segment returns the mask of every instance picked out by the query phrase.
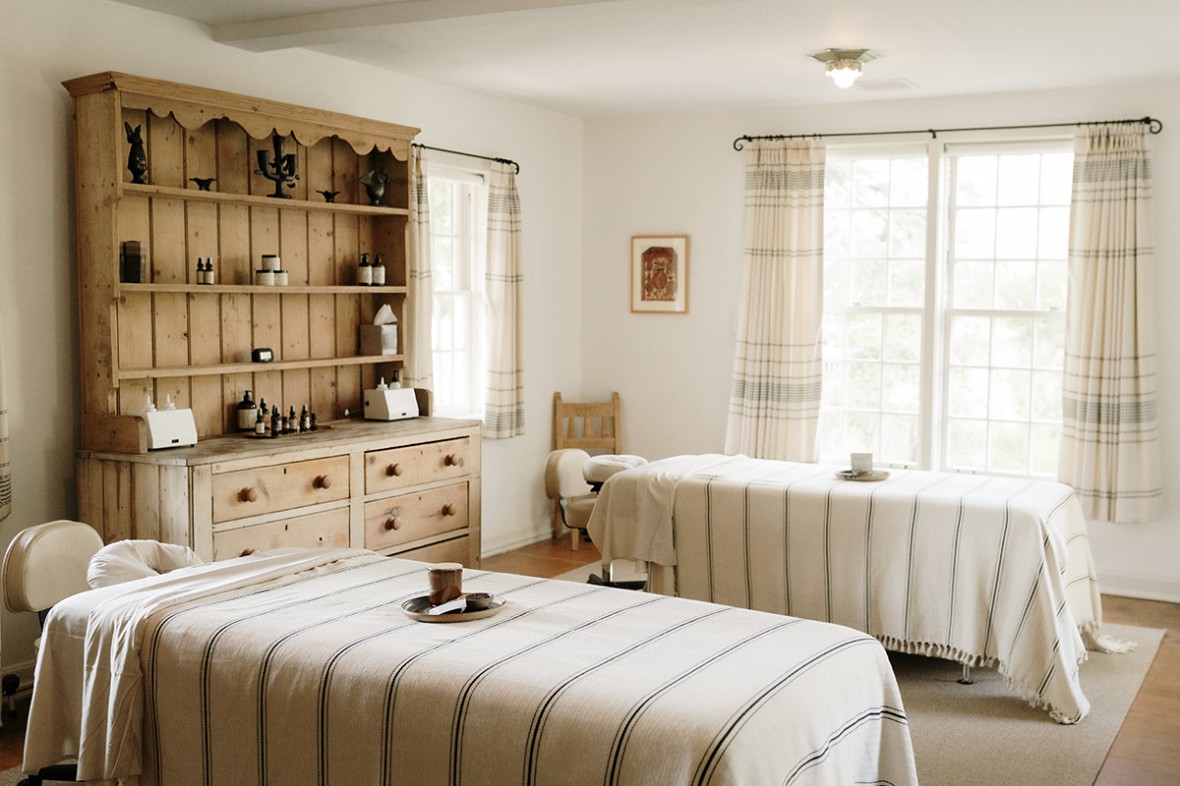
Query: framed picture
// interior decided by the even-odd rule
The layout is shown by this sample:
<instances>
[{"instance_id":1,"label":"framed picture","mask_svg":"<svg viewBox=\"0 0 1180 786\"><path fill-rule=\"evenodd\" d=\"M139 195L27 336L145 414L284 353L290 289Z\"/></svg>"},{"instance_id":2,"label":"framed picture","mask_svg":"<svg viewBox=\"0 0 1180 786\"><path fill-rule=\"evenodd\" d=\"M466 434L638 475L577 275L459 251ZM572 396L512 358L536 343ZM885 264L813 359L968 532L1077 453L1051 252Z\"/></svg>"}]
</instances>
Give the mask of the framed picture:
<instances>
[{"instance_id":1,"label":"framed picture","mask_svg":"<svg viewBox=\"0 0 1180 786\"><path fill-rule=\"evenodd\" d=\"M631 236L631 312L688 313L688 235L665 235L661 236Z\"/></svg>"}]
</instances>

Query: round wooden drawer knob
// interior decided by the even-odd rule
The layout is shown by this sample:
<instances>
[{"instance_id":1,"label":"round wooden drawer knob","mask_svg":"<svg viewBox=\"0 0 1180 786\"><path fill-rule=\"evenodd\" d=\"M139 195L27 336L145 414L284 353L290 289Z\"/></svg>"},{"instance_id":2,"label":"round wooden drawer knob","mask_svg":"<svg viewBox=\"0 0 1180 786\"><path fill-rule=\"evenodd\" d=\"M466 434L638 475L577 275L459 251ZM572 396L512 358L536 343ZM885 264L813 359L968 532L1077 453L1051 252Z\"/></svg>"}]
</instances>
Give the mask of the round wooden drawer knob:
<instances>
[{"instance_id":1,"label":"round wooden drawer knob","mask_svg":"<svg viewBox=\"0 0 1180 786\"><path fill-rule=\"evenodd\" d=\"M330 477L326 475L320 475L315 478L313 482L313 487L319 489L330 489L332 481Z\"/></svg>"},{"instance_id":2,"label":"round wooden drawer knob","mask_svg":"<svg viewBox=\"0 0 1180 786\"><path fill-rule=\"evenodd\" d=\"M454 516L456 511L455 506L451 503L446 503L442 508L442 515L445 517Z\"/></svg>"},{"instance_id":3,"label":"round wooden drawer knob","mask_svg":"<svg viewBox=\"0 0 1180 786\"><path fill-rule=\"evenodd\" d=\"M400 529L400 519L396 516L391 516L386 519L384 526L387 531L391 531Z\"/></svg>"},{"instance_id":4,"label":"round wooden drawer knob","mask_svg":"<svg viewBox=\"0 0 1180 786\"><path fill-rule=\"evenodd\" d=\"M251 503L256 502L258 498L258 494L255 488L251 487L247 487L242 489L239 493L239 500L242 502Z\"/></svg>"},{"instance_id":5,"label":"round wooden drawer knob","mask_svg":"<svg viewBox=\"0 0 1180 786\"><path fill-rule=\"evenodd\" d=\"M463 457L453 453L451 454L447 454L444 459L444 465L449 466L460 467L464 466L464 461Z\"/></svg>"},{"instance_id":6,"label":"round wooden drawer knob","mask_svg":"<svg viewBox=\"0 0 1180 786\"><path fill-rule=\"evenodd\" d=\"M400 476L404 473L404 469L400 463L396 464L387 465L386 471L386 475L391 477Z\"/></svg>"}]
</instances>

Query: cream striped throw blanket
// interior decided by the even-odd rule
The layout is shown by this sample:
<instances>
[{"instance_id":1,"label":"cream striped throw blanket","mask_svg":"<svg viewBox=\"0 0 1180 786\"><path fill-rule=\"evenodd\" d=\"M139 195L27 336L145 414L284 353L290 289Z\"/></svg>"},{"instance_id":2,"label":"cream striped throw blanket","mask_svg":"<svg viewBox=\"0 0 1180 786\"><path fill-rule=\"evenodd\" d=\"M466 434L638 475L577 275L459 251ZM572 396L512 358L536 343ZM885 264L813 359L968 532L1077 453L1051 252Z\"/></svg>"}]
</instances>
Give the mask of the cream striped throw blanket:
<instances>
[{"instance_id":1,"label":"cream striped throw blanket","mask_svg":"<svg viewBox=\"0 0 1180 786\"><path fill-rule=\"evenodd\" d=\"M1079 721L1090 708L1079 683L1078 666L1086 655L1083 633L1094 647L1100 642L1101 602L1081 508L1071 489L1059 483L924 471L893 471L885 481L868 483L837 479L835 467L715 454L667 458L614 476L602 489L588 529L606 559L627 558L653 562L651 589L690 598L837 623L870 633L890 649L945 658L973 665L995 666L1025 697L1063 724Z\"/></svg>"},{"instance_id":2,"label":"cream striped throw blanket","mask_svg":"<svg viewBox=\"0 0 1180 786\"><path fill-rule=\"evenodd\" d=\"M452 624L425 624L405 617L399 604L426 591L428 565L364 552L319 551L264 557L255 563L244 557L75 596L58 605L48 620L30 717L25 766L31 769L67 756L82 739L81 772L90 779L121 777L126 784L409 784L413 786L488 784L730 784L916 783L909 730L889 661L878 641L848 628L665 596L480 571L465 570L464 589L490 592L508 601L500 613L483 619ZM85 660L88 677L84 684L77 673Z\"/></svg>"}]
</instances>

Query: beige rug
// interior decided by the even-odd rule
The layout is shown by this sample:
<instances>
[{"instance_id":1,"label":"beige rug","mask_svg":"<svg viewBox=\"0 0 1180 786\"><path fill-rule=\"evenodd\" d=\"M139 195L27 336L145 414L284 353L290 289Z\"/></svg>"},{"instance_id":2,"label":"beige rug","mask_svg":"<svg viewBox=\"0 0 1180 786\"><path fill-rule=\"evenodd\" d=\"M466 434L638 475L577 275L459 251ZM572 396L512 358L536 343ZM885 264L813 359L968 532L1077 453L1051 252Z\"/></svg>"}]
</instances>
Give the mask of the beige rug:
<instances>
[{"instance_id":1,"label":"beige rug","mask_svg":"<svg viewBox=\"0 0 1180 786\"><path fill-rule=\"evenodd\" d=\"M1082 666L1082 686L1092 709L1081 723L1068 727L1054 723L1045 712L1029 707L995 670L973 669L974 685L960 686L961 666L953 662L890 653L910 724L920 782L925 786L983 786L987 784L1053 786L1088 786L1093 783L1159 647L1164 630L1106 624L1104 633L1139 643L1136 651L1118 656L1094 652ZM599 570L595 563L556 577L581 582Z\"/></svg>"},{"instance_id":2,"label":"beige rug","mask_svg":"<svg viewBox=\"0 0 1180 786\"><path fill-rule=\"evenodd\" d=\"M1082 686L1092 706L1089 716L1075 726L1061 726L1051 721L1046 713L1029 707L994 670L975 669L973 686L958 685L962 667L952 662L902 655L891 655L909 719L920 781L925 786L973 786L1026 784L1040 786L1090 786L1094 781L1161 642L1164 630L1106 625L1105 633L1139 643L1136 652L1120 655L1093 653L1082 667ZM557 577L582 582L598 568L595 564ZM15 786L21 777L17 769L0 772L0 786Z\"/></svg>"}]
</instances>

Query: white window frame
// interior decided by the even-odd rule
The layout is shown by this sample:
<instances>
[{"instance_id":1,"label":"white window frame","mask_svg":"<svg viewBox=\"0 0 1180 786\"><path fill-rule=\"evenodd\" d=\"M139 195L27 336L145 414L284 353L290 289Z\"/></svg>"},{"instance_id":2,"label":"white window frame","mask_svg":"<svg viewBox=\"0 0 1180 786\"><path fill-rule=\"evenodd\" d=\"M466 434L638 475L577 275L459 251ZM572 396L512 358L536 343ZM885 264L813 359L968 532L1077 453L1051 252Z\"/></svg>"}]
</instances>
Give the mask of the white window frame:
<instances>
[{"instance_id":1,"label":"white window frame","mask_svg":"<svg viewBox=\"0 0 1180 786\"><path fill-rule=\"evenodd\" d=\"M428 190L437 182L446 181L461 187L455 207L455 232L445 238L453 241L457 258L456 289L442 290L437 269L432 276L434 287L434 363L435 373L434 410L438 416L482 419L486 392L486 301L484 286L487 252L487 179L480 170L430 162L427 171ZM466 302L467 334L464 338L466 348L441 350L438 332L442 297ZM440 374L442 355L463 355L468 389L455 392L444 389L446 374ZM439 225L431 215L431 237L432 265L437 267L435 244L439 237Z\"/></svg>"},{"instance_id":2,"label":"white window frame","mask_svg":"<svg viewBox=\"0 0 1180 786\"><path fill-rule=\"evenodd\" d=\"M1057 133L1031 134L1025 133L974 134L957 137L953 140L932 139L924 144L927 169L926 272L922 326L917 461L913 464L891 464L949 471L977 471L955 469L946 465L947 441L949 434L950 408L944 405L948 395L950 338L952 307L951 251L952 247L950 162L952 156L972 152L1044 152L1048 149L1072 152L1072 140ZM834 142L828 145L828 159L846 156L895 156L915 153L922 145L909 142L844 145ZM1052 474L1033 474L988 471L986 474L1047 477ZM823 460L847 461L847 456L822 455ZM1003 310L991 309L990 314L1002 316ZM1017 312L1022 316L1038 313L1025 311Z\"/></svg>"}]
</instances>

